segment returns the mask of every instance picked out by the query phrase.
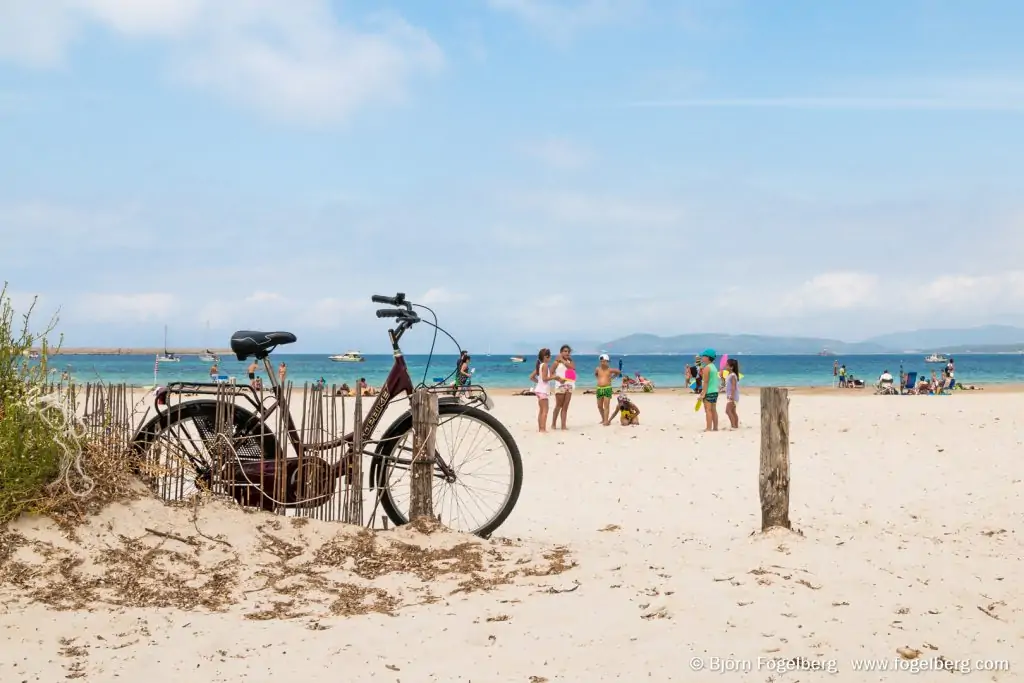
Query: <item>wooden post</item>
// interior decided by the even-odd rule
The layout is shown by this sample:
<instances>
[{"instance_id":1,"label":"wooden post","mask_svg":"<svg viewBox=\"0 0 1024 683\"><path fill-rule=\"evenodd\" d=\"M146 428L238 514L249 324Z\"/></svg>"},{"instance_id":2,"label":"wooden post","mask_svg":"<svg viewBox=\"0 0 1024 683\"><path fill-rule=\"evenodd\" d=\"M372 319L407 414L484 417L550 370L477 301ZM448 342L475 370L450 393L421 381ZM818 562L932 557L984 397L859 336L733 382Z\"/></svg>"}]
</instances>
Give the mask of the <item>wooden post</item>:
<instances>
[{"instance_id":1,"label":"wooden post","mask_svg":"<svg viewBox=\"0 0 1024 683\"><path fill-rule=\"evenodd\" d=\"M790 528L789 503L790 476L789 471L789 405L788 390L784 388L765 387L760 389L761 417L761 433L759 487L762 516L762 532L774 527Z\"/></svg>"},{"instance_id":2,"label":"wooden post","mask_svg":"<svg viewBox=\"0 0 1024 683\"><path fill-rule=\"evenodd\" d=\"M363 425L362 391L357 382L354 401L353 436L351 447L351 459L346 465L348 469L348 476L346 480L349 488L349 508L346 521L351 524L363 526L364 514L362 493L363 481L362 477Z\"/></svg>"},{"instance_id":3,"label":"wooden post","mask_svg":"<svg viewBox=\"0 0 1024 683\"><path fill-rule=\"evenodd\" d=\"M411 484L410 521L423 517L433 518L432 491L434 467L436 430L439 418L438 411L438 397L427 389L418 389L412 397L411 403L413 422L413 455L411 469Z\"/></svg>"}]
</instances>

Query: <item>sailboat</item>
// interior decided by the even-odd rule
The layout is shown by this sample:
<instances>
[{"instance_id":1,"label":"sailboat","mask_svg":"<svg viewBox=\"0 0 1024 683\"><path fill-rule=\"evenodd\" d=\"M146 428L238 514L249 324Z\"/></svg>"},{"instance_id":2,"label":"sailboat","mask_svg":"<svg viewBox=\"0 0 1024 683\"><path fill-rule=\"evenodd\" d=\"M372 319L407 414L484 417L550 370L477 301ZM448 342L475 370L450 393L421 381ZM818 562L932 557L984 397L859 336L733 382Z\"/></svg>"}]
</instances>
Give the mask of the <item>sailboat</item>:
<instances>
[{"instance_id":1,"label":"sailboat","mask_svg":"<svg viewBox=\"0 0 1024 683\"><path fill-rule=\"evenodd\" d=\"M157 355L156 360L157 363L180 362L180 358L174 354L167 351L167 327L165 324L164 329L164 350L163 354Z\"/></svg>"},{"instance_id":2,"label":"sailboat","mask_svg":"<svg viewBox=\"0 0 1024 683\"><path fill-rule=\"evenodd\" d=\"M206 348L205 352L198 356L199 360L206 363L219 363L220 360L219 356L208 348ZM203 343L208 342L209 332L209 320L206 323L206 334Z\"/></svg>"}]
</instances>

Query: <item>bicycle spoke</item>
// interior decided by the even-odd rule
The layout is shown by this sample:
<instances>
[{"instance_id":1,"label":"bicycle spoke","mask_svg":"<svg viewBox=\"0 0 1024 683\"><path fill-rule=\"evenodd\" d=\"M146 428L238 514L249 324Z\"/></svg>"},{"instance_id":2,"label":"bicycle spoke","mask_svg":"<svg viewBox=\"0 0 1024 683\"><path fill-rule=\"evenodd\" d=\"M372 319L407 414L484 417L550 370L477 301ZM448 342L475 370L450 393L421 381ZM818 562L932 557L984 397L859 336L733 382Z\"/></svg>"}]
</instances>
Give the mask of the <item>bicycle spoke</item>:
<instances>
[{"instance_id":1,"label":"bicycle spoke","mask_svg":"<svg viewBox=\"0 0 1024 683\"><path fill-rule=\"evenodd\" d=\"M435 465L432 487L434 512L447 527L463 531L475 531L489 525L505 507L513 488L514 468L511 454L500 435L486 422L466 412L452 415L443 415L435 435L435 446L437 455L454 475L454 481L447 480L439 466ZM411 460L395 457L395 453L411 453L411 429L392 447L388 461L389 469L387 483L388 492L396 508L407 518L410 497L409 480L405 473L410 470Z\"/></svg>"}]
</instances>

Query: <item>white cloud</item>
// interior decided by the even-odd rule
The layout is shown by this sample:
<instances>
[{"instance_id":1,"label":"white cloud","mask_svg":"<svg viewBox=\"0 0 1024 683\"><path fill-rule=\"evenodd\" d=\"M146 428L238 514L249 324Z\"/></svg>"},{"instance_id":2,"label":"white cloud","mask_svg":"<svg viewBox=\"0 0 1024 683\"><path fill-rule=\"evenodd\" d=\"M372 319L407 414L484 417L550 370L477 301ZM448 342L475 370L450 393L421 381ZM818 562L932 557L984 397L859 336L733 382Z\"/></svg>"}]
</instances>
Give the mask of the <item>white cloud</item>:
<instances>
[{"instance_id":1,"label":"white cloud","mask_svg":"<svg viewBox=\"0 0 1024 683\"><path fill-rule=\"evenodd\" d=\"M571 170L585 167L592 159L592 153L587 149L568 140L560 138L550 138L525 146L524 151L528 156L537 160L549 167L561 170Z\"/></svg>"},{"instance_id":2,"label":"white cloud","mask_svg":"<svg viewBox=\"0 0 1024 683\"><path fill-rule=\"evenodd\" d=\"M35 323L33 327L48 323L53 312L49 308L47 299L44 295L15 290L5 285L4 281L0 281L0 288L3 292L3 296L9 301L16 320L16 324L20 325L23 317L31 312L31 318Z\"/></svg>"},{"instance_id":3,"label":"white cloud","mask_svg":"<svg viewBox=\"0 0 1024 683\"><path fill-rule=\"evenodd\" d=\"M581 224L595 226L649 227L654 226L664 227L677 225L686 217L682 206L658 200L625 199L601 194L588 194L565 192L541 192L518 195L514 200L520 208L536 211L548 220L569 224Z\"/></svg>"},{"instance_id":4,"label":"white cloud","mask_svg":"<svg viewBox=\"0 0 1024 683\"><path fill-rule=\"evenodd\" d=\"M805 282L782 299L781 306L784 312L791 314L805 314L831 310L847 310L870 306L882 300L879 290L879 278L876 274L855 272L832 272L818 275Z\"/></svg>"},{"instance_id":5,"label":"white cloud","mask_svg":"<svg viewBox=\"0 0 1024 683\"><path fill-rule=\"evenodd\" d=\"M286 302L286 298L281 294L273 292L259 291L259 290L245 298L244 302L247 304L281 304Z\"/></svg>"},{"instance_id":6,"label":"white cloud","mask_svg":"<svg viewBox=\"0 0 1024 683\"><path fill-rule=\"evenodd\" d=\"M43 244L47 246L59 245L66 242L75 242L76 249L113 245L123 245L137 240L146 231L139 229L137 208L131 206L95 208L79 207L35 201L0 205L0 237L45 235L47 239Z\"/></svg>"},{"instance_id":7,"label":"white cloud","mask_svg":"<svg viewBox=\"0 0 1024 683\"><path fill-rule=\"evenodd\" d=\"M130 294L92 293L81 295L74 303L69 311L71 319L93 323L106 322L125 324L166 321L178 311L178 301L174 294L159 292Z\"/></svg>"},{"instance_id":8,"label":"white cloud","mask_svg":"<svg viewBox=\"0 0 1024 683\"><path fill-rule=\"evenodd\" d=\"M974 74L956 77L942 76L909 76L893 75L824 83L818 92L810 94L787 94L772 96L744 96L663 98L630 102L627 106L645 108L751 108L822 110L909 111L1024 111L1024 80L1017 76L1002 76L987 74Z\"/></svg>"},{"instance_id":9,"label":"white cloud","mask_svg":"<svg viewBox=\"0 0 1024 683\"><path fill-rule=\"evenodd\" d=\"M33 67L50 67L58 65L62 61L66 44L75 35L75 21L65 0L51 0L47 2L36 0L3 0L0 4L0 58Z\"/></svg>"},{"instance_id":10,"label":"white cloud","mask_svg":"<svg viewBox=\"0 0 1024 683\"><path fill-rule=\"evenodd\" d=\"M359 107L377 103L402 102L409 82L415 75L435 73L444 63L442 51L424 30L414 27L395 14L378 14L372 18L373 30L359 30L340 23L327 0L308 0L292 3L267 0L4 0L0 5L0 56L33 66L44 67L59 65L80 30L93 23L130 39L156 39L170 47L170 72L183 82L281 118L316 124L344 121Z\"/></svg>"},{"instance_id":11,"label":"white cloud","mask_svg":"<svg viewBox=\"0 0 1024 683\"><path fill-rule=\"evenodd\" d=\"M627 106L639 108L760 108L853 110L892 110L896 111L915 110L958 111L1024 111L1024 98L1017 97L992 99L972 98L945 98L923 97L918 98L817 96L784 96L778 97L687 98L668 100L645 100L630 102Z\"/></svg>"},{"instance_id":12,"label":"white cloud","mask_svg":"<svg viewBox=\"0 0 1024 683\"><path fill-rule=\"evenodd\" d=\"M310 328L336 330L349 326L357 315L365 315L369 305L361 299L330 297L320 298L290 297L274 292L258 291L241 299L221 298L208 301L195 313L193 322L210 322L211 326L220 329L241 329L288 330L298 334L301 330Z\"/></svg>"},{"instance_id":13,"label":"white cloud","mask_svg":"<svg viewBox=\"0 0 1024 683\"><path fill-rule=\"evenodd\" d=\"M368 298L351 299L353 298L328 297L311 301L297 316L297 324L322 329L339 330L351 327L356 321L368 322L370 318L367 314L369 310Z\"/></svg>"},{"instance_id":14,"label":"white cloud","mask_svg":"<svg viewBox=\"0 0 1024 683\"><path fill-rule=\"evenodd\" d=\"M974 307L981 309L989 309L994 306L1018 306L1024 303L1024 270L1017 270L979 276L961 275L943 275L914 289L912 298L926 306L947 309L967 309Z\"/></svg>"},{"instance_id":15,"label":"white cloud","mask_svg":"<svg viewBox=\"0 0 1024 683\"><path fill-rule=\"evenodd\" d=\"M592 27L611 24L621 20L623 16L637 10L645 4L642 0L487 0L492 9L505 12L515 16L555 42L564 43L570 40L579 30Z\"/></svg>"},{"instance_id":16,"label":"white cloud","mask_svg":"<svg viewBox=\"0 0 1024 683\"><path fill-rule=\"evenodd\" d=\"M731 285L720 290L715 300L715 308L747 318L801 320L812 321L817 317L834 323L837 318L857 322L870 321L874 329L882 325L892 329L909 329L916 325L951 326L989 322L1008 316L1019 317L1024 304L1024 270L1009 270L982 275L950 274L920 279L864 272L844 271L822 273L794 286L777 286Z\"/></svg>"},{"instance_id":17,"label":"white cloud","mask_svg":"<svg viewBox=\"0 0 1024 683\"><path fill-rule=\"evenodd\" d=\"M432 306L440 304L448 304L466 301L468 298L465 294L448 289L444 287L436 287L428 290L417 299L415 303L421 303L428 306Z\"/></svg>"}]
</instances>

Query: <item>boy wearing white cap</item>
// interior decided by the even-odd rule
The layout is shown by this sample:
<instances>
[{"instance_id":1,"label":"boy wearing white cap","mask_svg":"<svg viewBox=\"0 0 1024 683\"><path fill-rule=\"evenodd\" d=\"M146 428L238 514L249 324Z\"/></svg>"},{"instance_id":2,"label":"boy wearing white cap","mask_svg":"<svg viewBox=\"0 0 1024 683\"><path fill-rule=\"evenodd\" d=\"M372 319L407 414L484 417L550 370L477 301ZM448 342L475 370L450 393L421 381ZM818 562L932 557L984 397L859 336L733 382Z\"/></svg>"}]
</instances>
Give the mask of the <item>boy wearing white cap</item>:
<instances>
[{"instance_id":1,"label":"boy wearing white cap","mask_svg":"<svg viewBox=\"0 0 1024 683\"><path fill-rule=\"evenodd\" d=\"M609 354L601 354L599 358L599 365L595 370L597 388L596 392L597 402L602 424L608 426L611 422L611 410L610 406L614 391L612 384L614 377L621 375L620 371L609 366Z\"/></svg>"}]
</instances>

